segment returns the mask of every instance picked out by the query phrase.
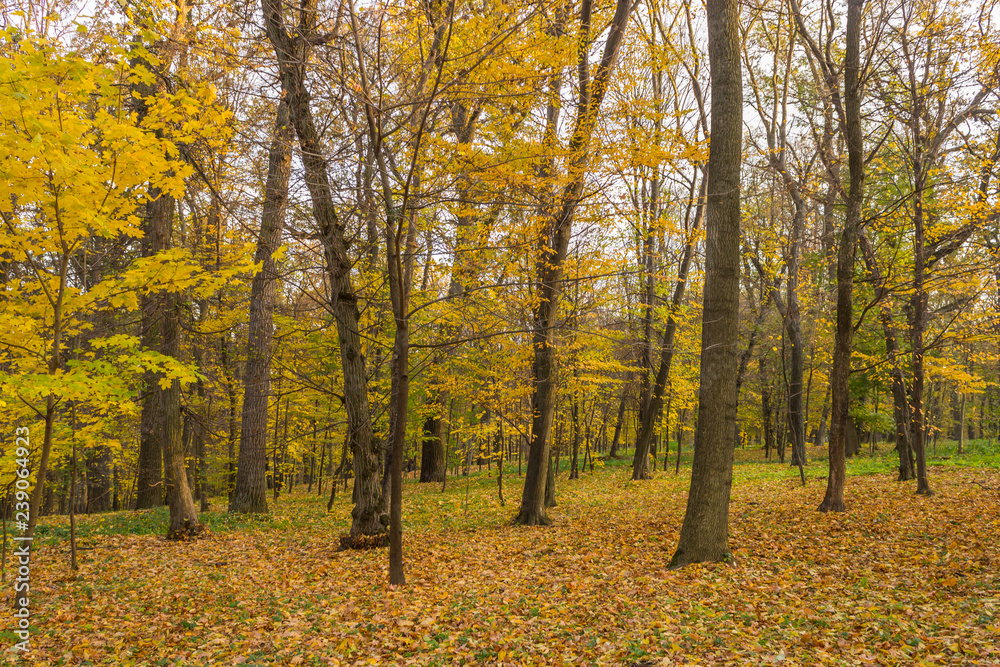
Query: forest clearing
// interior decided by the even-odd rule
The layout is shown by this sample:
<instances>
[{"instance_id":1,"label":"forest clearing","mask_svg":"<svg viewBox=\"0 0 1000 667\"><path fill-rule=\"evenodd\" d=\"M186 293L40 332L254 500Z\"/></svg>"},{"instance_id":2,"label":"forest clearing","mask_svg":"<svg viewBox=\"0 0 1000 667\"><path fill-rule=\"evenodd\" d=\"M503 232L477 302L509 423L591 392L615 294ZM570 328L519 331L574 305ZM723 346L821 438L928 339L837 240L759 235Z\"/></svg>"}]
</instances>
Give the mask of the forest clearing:
<instances>
[{"instance_id":1,"label":"forest clearing","mask_svg":"<svg viewBox=\"0 0 1000 667\"><path fill-rule=\"evenodd\" d=\"M42 665L473 665L912 665L927 664L996 665L1000 657L1000 456L983 440L979 455L963 459L945 451L930 464L937 494L914 497L911 484L898 482L887 454L852 459L847 487L850 509L845 513L816 513L822 462L810 464L806 488L788 465L762 462L760 451L738 451L731 511L734 562L667 570L683 515L689 470L659 472L651 481L631 482L621 462L611 462L572 481L561 475L553 525L542 530L509 526L510 507L499 505L495 470L449 480L447 489L407 482L404 493L408 587L387 588L384 550L337 551L331 536L345 529L343 499L328 515L323 498L299 492L281 499L266 522L227 522L224 511L205 514L207 523L218 521L207 538L184 544L162 539L167 512L103 514L80 518L81 543L86 545L79 572L70 571L65 521L47 520L36 576L43 602L36 609L37 643L29 664Z\"/></svg>"}]
</instances>

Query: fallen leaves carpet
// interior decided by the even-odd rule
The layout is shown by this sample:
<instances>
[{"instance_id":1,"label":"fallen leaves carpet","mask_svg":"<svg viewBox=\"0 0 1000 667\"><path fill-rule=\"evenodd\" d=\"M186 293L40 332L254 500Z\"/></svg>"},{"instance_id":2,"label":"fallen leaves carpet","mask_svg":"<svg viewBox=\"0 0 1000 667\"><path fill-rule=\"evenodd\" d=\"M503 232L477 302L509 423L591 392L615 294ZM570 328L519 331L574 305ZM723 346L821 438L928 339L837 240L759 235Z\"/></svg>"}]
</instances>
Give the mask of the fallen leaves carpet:
<instances>
[{"instance_id":1,"label":"fallen leaves carpet","mask_svg":"<svg viewBox=\"0 0 1000 667\"><path fill-rule=\"evenodd\" d=\"M495 501L495 480L463 495L459 480L449 495L427 485L407 484L405 549L408 587L388 589L386 551L336 552L337 536L349 507L340 501L329 517L321 500L280 501L273 513L296 512L302 520L287 527L233 530L184 544L135 535L93 537L80 573L69 573L66 542L39 548L32 572L32 652L23 664L50 665L578 665L827 665L1000 664L1000 475L996 469L943 469L931 478L937 494L926 498L886 474L848 478L846 514L818 513L824 482L813 478L804 489L792 479L736 478L731 509L731 542L736 562L667 570L682 521L688 477L669 474L636 485L619 468L560 483L552 528L522 528L506 525L514 510ZM520 479L508 479L507 496L519 495Z\"/></svg>"}]
</instances>

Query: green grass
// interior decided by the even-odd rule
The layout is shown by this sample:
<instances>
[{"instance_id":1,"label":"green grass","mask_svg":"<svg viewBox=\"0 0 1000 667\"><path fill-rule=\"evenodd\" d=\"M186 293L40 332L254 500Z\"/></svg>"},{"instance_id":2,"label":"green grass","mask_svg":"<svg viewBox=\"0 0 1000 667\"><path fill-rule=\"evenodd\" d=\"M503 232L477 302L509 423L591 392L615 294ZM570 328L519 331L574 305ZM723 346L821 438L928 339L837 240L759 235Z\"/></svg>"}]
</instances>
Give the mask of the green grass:
<instances>
[{"instance_id":1,"label":"green grass","mask_svg":"<svg viewBox=\"0 0 1000 667\"><path fill-rule=\"evenodd\" d=\"M420 484L411 476L406 481L404 519L407 529L465 531L503 523L513 516L522 491L524 466L519 476L516 464L504 466L503 492L506 504L500 505L495 465L489 470L473 465L469 476L453 476L451 469L443 494L440 484ZM350 519L350 493L340 488L332 512L325 511L329 488L327 484L322 497L299 488L275 502L269 497L270 515L231 515L226 510L226 498L212 498L212 509L199 515L200 520L213 532L293 530L300 528L320 528L332 534L347 532ZM114 512L77 516L77 539L84 544L93 537L123 535L165 535L169 517L166 506L150 510ZM986 439L965 442L962 455L958 455L956 442L939 440L936 447L928 444L928 466L1000 468L1000 444ZM734 481L738 484L770 480L786 480L794 485L799 477L798 468L790 465L786 449L786 463L780 463L773 451L771 460L765 460L763 451L757 447L737 448L734 454ZM869 451L867 442L862 453L847 460L848 476L895 474L899 460L890 443L880 442L875 452ZM596 459L595 470L599 476L621 487L624 494L630 483L632 453L629 449L615 459ZM667 471L662 470L662 449L654 477L670 484L686 485L691 465L690 442L682 452L680 474L674 474L676 444L671 442L670 465ZM56 544L69 539L69 521L67 516L42 517L35 534L41 543ZM827 452L825 448L807 447L806 476L815 483L827 475ZM564 454L561 458L556 497L576 497L581 493L575 483L567 481L570 458ZM589 465L582 470L584 480L592 477Z\"/></svg>"},{"instance_id":2,"label":"green grass","mask_svg":"<svg viewBox=\"0 0 1000 667\"><path fill-rule=\"evenodd\" d=\"M85 541L94 536L131 535L160 535L165 534L169 519L168 507L164 506L148 510L113 512L77 516L77 535L79 540ZM304 526L309 518L297 512L275 513L264 516L229 514L225 509L225 498L215 498L213 504L214 509L199 514L199 520L213 532L226 532L244 530L288 529ZM46 545L69 539L70 529L68 516L43 517L36 529L36 538ZM304 499L300 496L292 496L285 506Z\"/></svg>"}]
</instances>

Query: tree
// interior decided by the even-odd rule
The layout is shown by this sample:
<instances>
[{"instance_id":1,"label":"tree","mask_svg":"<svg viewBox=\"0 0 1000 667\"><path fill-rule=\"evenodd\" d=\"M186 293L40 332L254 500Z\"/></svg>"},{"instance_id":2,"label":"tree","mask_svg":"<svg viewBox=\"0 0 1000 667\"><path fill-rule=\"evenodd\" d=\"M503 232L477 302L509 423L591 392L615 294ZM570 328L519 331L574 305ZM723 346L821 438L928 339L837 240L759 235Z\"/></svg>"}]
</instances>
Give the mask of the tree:
<instances>
[{"instance_id":1,"label":"tree","mask_svg":"<svg viewBox=\"0 0 1000 667\"><path fill-rule=\"evenodd\" d=\"M708 133L708 120L700 80L702 57L693 40L694 28L690 5L683 3L684 23L676 36L666 30L664 18L658 13L651 15L648 37L652 67L653 104L651 110L653 131L652 146L634 147L635 160L641 165L654 161L648 196L643 188L641 209L648 219L643 241L644 264L646 272L645 309L642 358L643 368L639 415L640 421L632 467L632 480L646 479L650 476L649 456L655 433L663 412L664 392L669 379L675 350L675 341L695 249L701 237L700 230L704 213L705 179L705 143ZM661 198L683 201L683 225L679 235L680 248L676 278L668 282L674 286L662 332L658 366L651 385L648 377L653 371L653 307L656 293L653 277L653 230L666 224L667 205L659 203ZM675 119L671 145L663 146L665 129L662 124L667 114L663 91L667 87L675 92L672 113ZM663 70L664 55L660 51L684 54L673 68ZM687 186L680 192L669 192L667 184L662 184L671 174ZM683 82L678 71L682 66L690 81ZM693 113L681 111L681 105L694 107ZM658 45L656 36L659 29L664 45ZM677 154L687 159L678 165ZM666 26L676 22L667 17ZM693 167L689 176L687 166ZM637 119L630 124L638 125Z\"/></svg>"},{"instance_id":2,"label":"tree","mask_svg":"<svg viewBox=\"0 0 1000 667\"><path fill-rule=\"evenodd\" d=\"M760 152L766 155L769 169L777 174L793 206L790 235L786 254L786 287L784 299L775 284L770 291L770 297L783 319L787 338L791 347L789 358L787 399L789 428L792 438L792 464L801 467L805 464L805 441L806 437L803 402L805 391L803 341L799 291L802 250L809 204L806 200L803 185L809 174L795 174L788 155L792 152L788 108L790 81L793 75L792 61L795 50L794 20L789 17L788 26L784 25L785 7L780 7L773 35L767 35L765 39L774 49L770 80L766 81L768 88L764 89L764 82L759 82L748 57L746 61L754 98L754 106L763 125L766 144Z\"/></svg>"},{"instance_id":3,"label":"tree","mask_svg":"<svg viewBox=\"0 0 1000 667\"><path fill-rule=\"evenodd\" d=\"M940 45L956 43L970 46L979 36L975 28L971 35L949 34L949 29L962 21L949 3L932 0L902 8L902 24L898 32L902 58L902 86L906 93L900 105L907 137L903 143L913 188L910 207L913 230L913 280L909 308L912 381L910 396L912 446L915 456L918 494L931 495L926 462L926 411L924 406L925 356L927 352L925 337L928 321L928 273L935 263L957 250L974 229L966 225L947 234L936 228L939 216L934 209L935 170L941 168L942 155L952 134L980 109L988 97L994 96L1000 77L1000 66L994 61L992 68L986 63L976 91L968 101L954 99L951 87L965 83L957 80L955 65L939 55Z\"/></svg>"},{"instance_id":4,"label":"tree","mask_svg":"<svg viewBox=\"0 0 1000 667\"><path fill-rule=\"evenodd\" d=\"M391 467L389 533L389 565L390 585L405 585L405 578L402 549L402 472L409 398L409 340L410 298L415 257L414 249L417 230L417 202L420 183L418 167L424 133L431 130L427 126L431 108L440 85L451 39L455 5L453 0L445 8L444 16L427 16L434 27L433 35L411 103L422 108L422 112L413 114L410 167L405 173L402 194L397 200L393 192L382 130L384 123L380 112L373 103L359 27L353 4L349 3L351 25L356 51L360 87L362 93L369 140L373 148L382 191L385 220L387 272L395 331L391 367L389 454Z\"/></svg>"},{"instance_id":5,"label":"tree","mask_svg":"<svg viewBox=\"0 0 1000 667\"><path fill-rule=\"evenodd\" d=\"M846 477L845 446L849 415L849 381L854 324L853 317L853 285L857 240L860 232L865 172L861 118L861 85L860 35L864 0L849 0L844 61L844 87L842 117L847 148L850 184L847 194L847 207L838 250L837 272L836 328L831 385L832 399L828 482L824 499L819 508L820 511L845 511L844 488Z\"/></svg>"},{"instance_id":6,"label":"tree","mask_svg":"<svg viewBox=\"0 0 1000 667\"><path fill-rule=\"evenodd\" d=\"M569 163L566 183L557 202L544 207L535 274L537 304L534 309L532 321L532 426L527 469L520 508L513 522L524 525L546 525L550 522L545 510L544 501L548 465L549 441L556 396L556 359L555 336L557 310L560 300L563 265L565 261L575 212L581 200L590 154L591 139L599 110L610 80L633 5L629 0L618 0L601 59L591 80L589 50L592 9L592 0L584 0L581 4L578 61L578 84L577 115L569 145Z\"/></svg>"},{"instance_id":7,"label":"tree","mask_svg":"<svg viewBox=\"0 0 1000 667\"><path fill-rule=\"evenodd\" d=\"M132 242L141 235L137 213L148 186L170 201L183 191L183 179L190 169L176 159L176 147L153 129L139 126L140 115L129 113L118 92L127 77L145 74L128 67L96 66L80 56L62 53L47 40L21 34L19 49L3 54L4 81L0 98L4 117L20 120L4 124L0 137L3 150L0 248L5 259L4 283L14 309L5 312L2 329L4 355L1 381L8 395L17 396L43 419L45 424L30 511L29 537L40 512L54 441L58 404L69 400L80 413L100 415L111 408L129 413L125 396L134 392L137 372L154 372L167 388L166 405L179 417L179 388L194 378L191 370L176 357L176 323L168 323L167 331L175 335L159 350L137 350L136 339L126 334L91 336L85 350L67 348L66 341L81 340L92 313L137 309L139 289L177 291L186 285L174 282L175 274L162 272L164 260L185 273L186 259L170 252L117 273L83 270L84 281L71 268L90 264L89 252L100 242ZM171 437L170 445L179 441L179 421L161 424ZM183 456L167 458L175 480L178 460L183 471ZM186 479L175 484L180 499ZM124 53L116 48L113 55L123 59ZM197 516L185 510L188 521Z\"/></svg>"},{"instance_id":8,"label":"tree","mask_svg":"<svg viewBox=\"0 0 1000 667\"><path fill-rule=\"evenodd\" d=\"M705 277L700 380L696 440L690 489L678 546L669 566L674 568L697 562L726 560L731 557L728 542L729 507L733 460L732 437L735 427L740 275L740 182L743 102L739 30L739 4L734 0L709 0L707 4L711 94L711 124L706 199Z\"/></svg>"},{"instance_id":9,"label":"tree","mask_svg":"<svg viewBox=\"0 0 1000 667\"><path fill-rule=\"evenodd\" d=\"M274 295L277 270L274 255L280 243L287 201L290 174L293 132L290 121L288 103L284 95L278 104L275 123L268 156L268 167L264 202L255 261L263 264L253 279L249 304L247 361L244 376L244 395L238 464L235 483L229 503L229 512L267 512L266 461L267 400L269 393L272 348Z\"/></svg>"},{"instance_id":10,"label":"tree","mask_svg":"<svg viewBox=\"0 0 1000 667\"><path fill-rule=\"evenodd\" d=\"M267 35L277 57L282 87L288 98L289 114L297 135L318 234L324 249L324 257L336 319L344 382L344 398L354 462L356 493L350 534L352 539L385 534L381 518L381 491L379 480L380 443L373 433L368 396L366 362L361 343L358 300L351 280L352 260L348 252L345 230L336 209L327 163L313 117L306 81L310 35L315 32L316 5L303 6L299 13L299 27L293 38L286 29L281 4L275 0L261 0Z\"/></svg>"}]
</instances>

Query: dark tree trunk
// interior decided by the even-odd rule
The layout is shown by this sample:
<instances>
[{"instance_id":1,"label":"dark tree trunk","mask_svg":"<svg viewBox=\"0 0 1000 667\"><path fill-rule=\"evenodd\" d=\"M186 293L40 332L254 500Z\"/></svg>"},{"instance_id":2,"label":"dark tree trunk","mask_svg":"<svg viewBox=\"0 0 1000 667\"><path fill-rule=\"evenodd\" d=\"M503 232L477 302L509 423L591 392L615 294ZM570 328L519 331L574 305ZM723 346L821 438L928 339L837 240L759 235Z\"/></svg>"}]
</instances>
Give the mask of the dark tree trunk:
<instances>
[{"instance_id":1,"label":"dark tree trunk","mask_svg":"<svg viewBox=\"0 0 1000 667\"><path fill-rule=\"evenodd\" d=\"M765 448L765 455L766 459L770 459L771 453L775 446L773 426L771 396L771 385L766 373L766 358L762 355L758 360L758 367L761 384L761 405L763 424Z\"/></svg>"},{"instance_id":2,"label":"dark tree trunk","mask_svg":"<svg viewBox=\"0 0 1000 667\"><path fill-rule=\"evenodd\" d=\"M192 455L193 425L192 423L193 419L192 415L182 407L181 411L182 423L182 434L181 439L185 462L185 470L189 488L192 490L192 496L194 500L198 500L196 491L195 476L193 466L196 462Z\"/></svg>"},{"instance_id":3,"label":"dark tree trunk","mask_svg":"<svg viewBox=\"0 0 1000 667\"><path fill-rule=\"evenodd\" d=\"M544 501L546 509L557 506L556 495L556 476L558 465L558 456L555 462L552 461L552 453L550 450L549 455L549 464L547 468L545 487L545 496Z\"/></svg>"},{"instance_id":4,"label":"dark tree trunk","mask_svg":"<svg viewBox=\"0 0 1000 667\"><path fill-rule=\"evenodd\" d=\"M627 388L623 388L620 402L618 410L614 433L610 449L608 453L608 458L614 459L618 458L618 448L624 419L624 415L626 406Z\"/></svg>"},{"instance_id":5,"label":"dark tree trunk","mask_svg":"<svg viewBox=\"0 0 1000 667\"><path fill-rule=\"evenodd\" d=\"M747 341L747 347L740 352L738 359L738 366L736 382L736 412L738 415L739 401L741 390L749 363L754 351L762 323L766 314L766 310L761 302L761 306ZM739 423L734 423L734 436L733 447L745 446L745 442L741 437L741 432Z\"/></svg>"},{"instance_id":6,"label":"dark tree trunk","mask_svg":"<svg viewBox=\"0 0 1000 667\"><path fill-rule=\"evenodd\" d=\"M797 295L797 283L799 244L797 238L792 242L793 248L791 254L793 258L789 260L789 270L790 274L794 271L795 277L790 276L788 283L788 293L787 315L785 325L787 336L791 344L788 392L788 419L793 451L793 465L803 466L807 463L805 445L805 426L803 408L803 385L804 367L801 319ZM800 221L795 226L799 231L794 234L801 237L805 214L803 210ZM797 210L795 218L800 219L800 214Z\"/></svg>"},{"instance_id":7,"label":"dark tree trunk","mask_svg":"<svg viewBox=\"0 0 1000 667\"><path fill-rule=\"evenodd\" d=\"M914 244L913 290L910 300L910 340L912 359L912 381L910 398L912 446L916 464L917 494L932 495L927 476L926 457L926 418L924 390L925 376L924 353L924 338L927 322L927 305L928 297L925 286L927 266L924 200L926 182L928 177L925 168L920 136L919 118L913 118L913 130L915 143L913 159L914 197L913 223L914 227Z\"/></svg>"},{"instance_id":8,"label":"dark tree trunk","mask_svg":"<svg viewBox=\"0 0 1000 667\"><path fill-rule=\"evenodd\" d=\"M144 392L140 420L140 434L135 510L150 509L161 505L163 497L163 478L162 463L163 457L161 435L157 422L159 403L154 389L155 377L152 373L147 373L144 380ZM146 316L147 306L151 313L154 305L160 303L154 294L144 298L143 316L144 326L143 347L159 345L159 323L153 324L153 314L149 316L148 325ZM153 341L154 326L157 332Z\"/></svg>"},{"instance_id":9,"label":"dark tree trunk","mask_svg":"<svg viewBox=\"0 0 1000 667\"><path fill-rule=\"evenodd\" d=\"M820 511L845 511L844 490L846 478L845 440L849 413L849 381L853 331L853 277L858 234L860 230L865 174L860 105L860 28L864 0L848 0L848 8L844 62L844 116L850 183L847 200L847 208L838 252L836 326L831 383L832 401L828 483L824 499L819 507Z\"/></svg>"},{"instance_id":10,"label":"dark tree trunk","mask_svg":"<svg viewBox=\"0 0 1000 667\"><path fill-rule=\"evenodd\" d=\"M287 101L283 96L279 103L268 158L268 169L260 231L254 261L263 264L252 280L249 309L247 358L244 375L244 397L238 462L234 487L229 502L229 511L239 513L268 513L266 478L266 447L267 407L270 383L272 343L274 328L273 316L277 270L273 255L280 244L288 198L293 136Z\"/></svg>"},{"instance_id":11,"label":"dark tree trunk","mask_svg":"<svg viewBox=\"0 0 1000 667\"><path fill-rule=\"evenodd\" d=\"M965 430L966 416L966 394L962 393L960 401L959 425L957 430L959 434L957 453L960 455L964 453Z\"/></svg>"},{"instance_id":12,"label":"dark tree trunk","mask_svg":"<svg viewBox=\"0 0 1000 667\"><path fill-rule=\"evenodd\" d=\"M677 436L677 451L675 459L675 474L679 473L683 444L683 438L684 430L680 423L678 423ZM686 410L681 413L680 421L686 414Z\"/></svg>"},{"instance_id":13,"label":"dark tree trunk","mask_svg":"<svg viewBox=\"0 0 1000 667\"><path fill-rule=\"evenodd\" d=\"M161 415L160 429L162 436L166 473L166 488L170 518L167 539L182 539L197 534L202 531L188 481L182 439L181 406L181 390L179 381L175 378L166 389L158 389ZM167 296L164 314L162 353L176 357L179 353L179 305L177 295L171 294Z\"/></svg>"},{"instance_id":14,"label":"dark tree trunk","mask_svg":"<svg viewBox=\"0 0 1000 667\"><path fill-rule=\"evenodd\" d=\"M163 461L164 457L160 419L160 406L156 375L147 372L144 377L144 392L141 409L137 483L136 510L150 509L161 505L163 500ZM175 203L173 197L161 194L157 188L150 192L151 201L146 204L142 253L144 257L151 257L167 248ZM144 349L157 349L161 346L164 304L162 293L148 293L141 298L141 313L142 327L141 344ZM154 94L151 89L141 91L147 95Z\"/></svg>"},{"instance_id":15,"label":"dark tree trunk","mask_svg":"<svg viewBox=\"0 0 1000 667\"><path fill-rule=\"evenodd\" d=\"M852 457L860 452L860 435L856 423L853 418L849 418L847 425L845 443L845 457Z\"/></svg>"},{"instance_id":16,"label":"dark tree trunk","mask_svg":"<svg viewBox=\"0 0 1000 667\"><path fill-rule=\"evenodd\" d=\"M704 208L701 204L704 200L707 186L707 178L703 175L697 201L692 203L696 210L693 223L689 230L672 298L669 316L664 331L660 353L660 362L655 381L641 414L641 425L633 458L632 480L649 479L649 452L657 419L662 411L664 389L668 380L672 361L677 324L676 317L685 293L686 283ZM690 217L691 205L689 204L686 218ZM692 182L692 201L694 187Z\"/></svg>"},{"instance_id":17,"label":"dark tree trunk","mask_svg":"<svg viewBox=\"0 0 1000 667\"><path fill-rule=\"evenodd\" d=\"M391 479L389 518L389 567L390 585L405 585L403 554L401 517L402 501L402 472L406 425L406 413L409 391L408 354L409 350L408 337L408 320L403 315L408 307L408 289L403 287L404 294L396 296L402 302L398 304L396 316L396 330L392 363L392 388L390 409ZM394 251L390 251L390 257L399 258L401 249L397 246ZM397 277L398 285L402 286L401 277ZM411 226L416 224L411 220Z\"/></svg>"},{"instance_id":18,"label":"dark tree trunk","mask_svg":"<svg viewBox=\"0 0 1000 667\"><path fill-rule=\"evenodd\" d=\"M591 81L588 56L592 0L583 0L581 7L581 29L583 47L579 49L579 96L576 121L569 147L570 163L568 171L570 177L556 207L546 206L545 216L548 232L541 235L536 267L536 297L538 301L533 313L533 361L531 369L532 395L532 428L527 470L520 509L513 522L524 525L550 524L544 505L545 483L547 476L549 441L556 395L556 354L555 341L556 317L561 294L563 266L567 253L573 218L582 197L585 176L589 162L592 133L633 5L629 0L618 0L601 60ZM555 116L554 106L550 105L550 120Z\"/></svg>"},{"instance_id":19,"label":"dark tree trunk","mask_svg":"<svg viewBox=\"0 0 1000 667\"><path fill-rule=\"evenodd\" d=\"M444 444L442 434L442 424L440 416L432 415L425 418L423 429L423 437L421 451L421 463L420 482L443 482L445 465L444 454Z\"/></svg>"},{"instance_id":20,"label":"dark tree trunk","mask_svg":"<svg viewBox=\"0 0 1000 667\"><path fill-rule=\"evenodd\" d=\"M315 18L314 12L303 12L303 24L294 40L286 30L282 14L282 5L276 0L262 0L262 11L266 24L266 32L278 58L282 87L288 99L290 116L299 141L306 180L311 196L314 217L323 246L337 328L344 385L344 401L353 452L356 486L355 506L352 512L351 537L383 534L385 528L380 520L381 492L379 481L379 460L380 444L372 431L367 385L366 363L359 331L360 310L350 277L353 264L345 236L346 231L337 213L326 161L311 111L310 96L306 84L307 42L302 34L312 31L307 14Z\"/></svg>"},{"instance_id":21,"label":"dark tree trunk","mask_svg":"<svg viewBox=\"0 0 1000 667\"><path fill-rule=\"evenodd\" d=\"M822 447L825 442L827 433L827 425L829 417L831 386L828 381L826 391L824 395L824 401L822 407L820 421L817 430L814 445Z\"/></svg>"},{"instance_id":22,"label":"dark tree trunk","mask_svg":"<svg viewBox=\"0 0 1000 667\"><path fill-rule=\"evenodd\" d=\"M174 379L164 388L158 378L153 387L159 405L157 425L162 442L165 472L165 485L170 518L167 539L182 539L202 531L188 481L182 430L181 389L179 380ZM166 292L162 296L160 353L176 359L180 357L180 295L175 292ZM174 199L162 194L158 201L164 202L163 228L158 232L162 234L159 240L163 249L170 248L174 213Z\"/></svg>"},{"instance_id":23,"label":"dark tree trunk","mask_svg":"<svg viewBox=\"0 0 1000 667\"><path fill-rule=\"evenodd\" d=\"M111 453L107 447L99 446L85 456L86 464L85 469L89 471L87 492L88 498L88 512L104 512L112 509L112 502Z\"/></svg>"},{"instance_id":24,"label":"dark tree trunk","mask_svg":"<svg viewBox=\"0 0 1000 667\"><path fill-rule=\"evenodd\" d=\"M574 396L574 400L571 406L571 414L573 433L572 458L569 479L575 479L579 478L579 465L578 460L580 441L579 406L577 401Z\"/></svg>"},{"instance_id":25,"label":"dark tree trunk","mask_svg":"<svg viewBox=\"0 0 1000 667\"><path fill-rule=\"evenodd\" d=\"M390 502L392 453L392 442L391 437L385 443L382 454L381 471L381 497L382 501L381 510L383 514L388 515Z\"/></svg>"},{"instance_id":26,"label":"dark tree trunk","mask_svg":"<svg viewBox=\"0 0 1000 667\"><path fill-rule=\"evenodd\" d=\"M279 374L275 402L274 429L272 439L271 468L271 487L274 501L278 500L281 483L279 455L279 435L281 420L281 384L282 376ZM266 421L264 425L266 428Z\"/></svg>"},{"instance_id":27,"label":"dark tree trunk","mask_svg":"<svg viewBox=\"0 0 1000 667\"><path fill-rule=\"evenodd\" d=\"M731 556L728 541L729 508L733 460L732 435L735 423L740 281L740 179L743 105L739 29L739 4L734 0L707 0L708 40L712 94L711 107L711 138L707 184L704 300L699 401L691 484L678 546L669 566L677 567L696 562L728 560Z\"/></svg>"},{"instance_id":28,"label":"dark tree trunk","mask_svg":"<svg viewBox=\"0 0 1000 667\"><path fill-rule=\"evenodd\" d=\"M899 458L899 482L915 478L913 454L911 444L911 416L902 369L899 360L899 352L898 339L888 299L888 291L873 249L866 235L862 233L857 239L871 279L876 288L876 297L880 302L880 317L890 369L891 389L893 399L896 447Z\"/></svg>"},{"instance_id":29,"label":"dark tree trunk","mask_svg":"<svg viewBox=\"0 0 1000 667\"><path fill-rule=\"evenodd\" d=\"M322 496L323 492L324 472L326 453L329 447L328 442L329 432L328 429L324 431L324 437L321 443L321 451L319 465L319 469L317 475L317 495Z\"/></svg>"},{"instance_id":30,"label":"dark tree trunk","mask_svg":"<svg viewBox=\"0 0 1000 667\"><path fill-rule=\"evenodd\" d=\"M210 509L209 496L209 490L207 480L207 471L205 439L205 429L203 425L198 425L197 431L195 437L198 495L200 502L199 512L205 513Z\"/></svg>"},{"instance_id":31,"label":"dark tree trunk","mask_svg":"<svg viewBox=\"0 0 1000 667\"><path fill-rule=\"evenodd\" d=\"M476 206L469 174L460 174L456 187L459 203L455 248L449 281L448 300L464 300L472 282L478 279L475 269L476 263L474 255L476 233L474 212ZM441 417L447 409L447 393L443 391L429 391L428 405L434 412L424 420L424 435L421 451L421 482L444 482L447 472L447 464L441 424ZM455 101L452 105L452 129L461 144L470 144L474 137L479 112L470 113L464 104ZM457 333L459 327L444 325L438 329L445 339L452 337ZM441 366L447 354L443 353L434 357L430 367L437 368Z\"/></svg>"},{"instance_id":32,"label":"dark tree trunk","mask_svg":"<svg viewBox=\"0 0 1000 667\"><path fill-rule=\"evenodd\" d=\"M766 130L770 166L780 177L785 188L793 203L792 228L787 257L787 278L785 300L781 298L777 287L772 287L771 296L783 318L786 338L791 344L789 359L787 400L788 422L792 445L792 464L801 467L806 464L805 445L805 419L803 406L804 362L798 287L802 243L804 238L808 204L803 195L801 184L793 178L787 167L786 152L786 134L784 122L781 118L762 117ZM779 103L775 101L775 117L778 113ZM785 101L779 102L783 112ZM779 91L775 88L774 95L779 96Z\"/></svg>"},{"instance_id":33,"label":"dark tree trunk","mask_svg":"<svg viewBox=\"0 0 1000 667\"><path fill-rule=\"evenodd\" d=\"M229 347L228 336L224 333L222 337L220 348L220 361L227 383L228 414L227 461L227 469L226 488L227 496L231 496L235 484L236 470L236 446L238 439L237 391L234 377L229 366Z\"/></svg>"}]
</instances>

